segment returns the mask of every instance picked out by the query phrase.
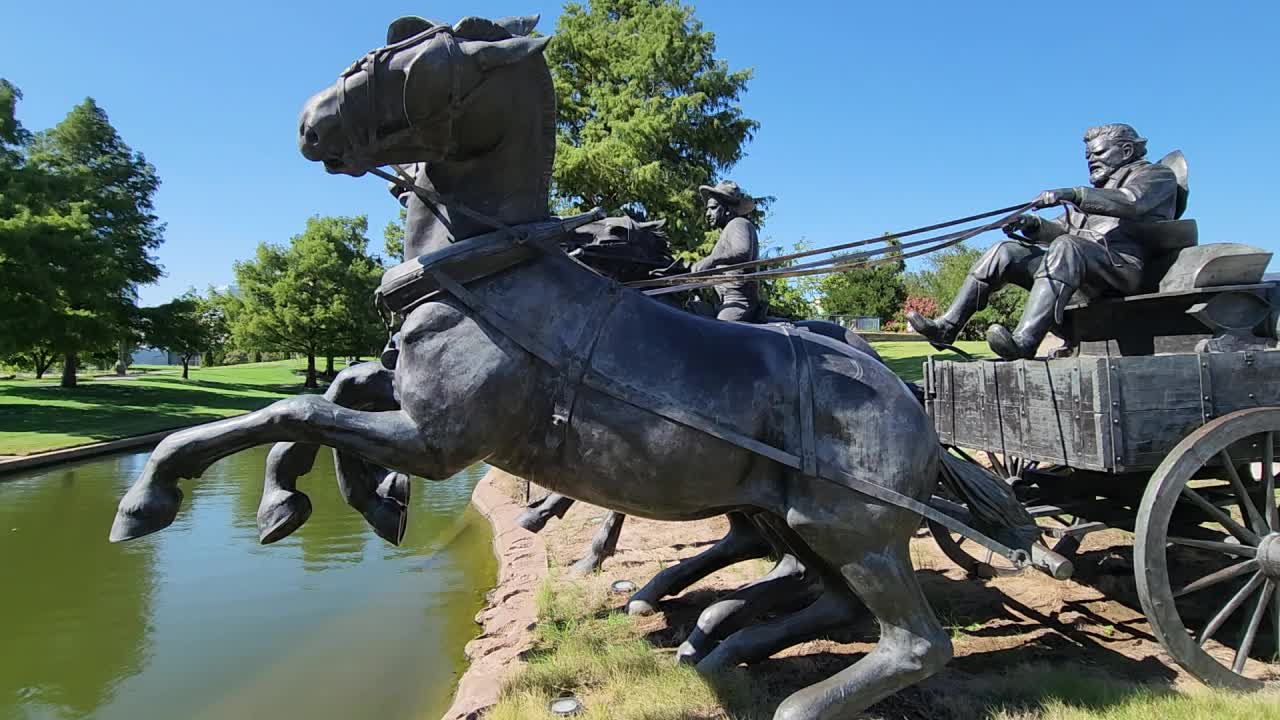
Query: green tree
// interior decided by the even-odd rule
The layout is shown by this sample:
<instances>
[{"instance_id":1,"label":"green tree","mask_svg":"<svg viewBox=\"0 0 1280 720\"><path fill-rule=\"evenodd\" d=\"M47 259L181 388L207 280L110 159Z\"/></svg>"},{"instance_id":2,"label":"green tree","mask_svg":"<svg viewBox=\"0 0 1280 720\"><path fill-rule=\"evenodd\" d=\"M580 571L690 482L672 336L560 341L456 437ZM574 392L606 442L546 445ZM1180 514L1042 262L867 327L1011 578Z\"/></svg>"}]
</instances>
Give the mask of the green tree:
<instances>
[{"instance_id":1,"label":"green tree","mask_svg":"<svg viewBox=\"0 0 1280 720\"><path fill-rule=\"evenodd\" d=\"M0 307L7 308L0 316L0 356L15 364L33 367L40 378L51 365L58 351L47 330L64 306L59 290L63 265L60 252L75 245L79 236L88 231L88 217L80 206L52 202L52 181L41 169L26 162L31 136L16 117L16 109L22 93L6 80L0 79Z\"/></svg>"},{"instance_id":2,"label":"green tree","mask_svg":"<svg viewBox=\"0 0 1280 720\"><path fill-rule=\"evenodd\" d=\"M196 297L198 320L203 329L203 344L199 350L201 357L201 364L206 367L218 365L227 348L230 338L230 323L226 304L221 301L220 293L211 287L206 297Z\"/></svg>"},{"instance_id":3,"label":"green tree","mask_svg":"<svg viewBox=\"0 0 1280 720\"><path fill-rule=\"evenodd\" d=\"M305 231L292 239L288 247L260 244L255 259L234 264L239 297L228 319L236 345L244 349L294 352L307 356L306 387L318 388L315 358L340 353L371 352L384 330L371 298L381 276L381 260L368 254L367 217L317 217L308 218Z\"/></svg>"},{"instance_id":4,"label":"green tree","mask_svg":"<svg viewBox=\"0 0 1280 720\"><path fill-rule=\"evenodd\" d=\"M163 305L143 309L142 314L142 341L151 346L180 356L183 369L182 378L188 379L190 361L209 345L209 327L203 320L201 312L201 299L192 291Z\"/></svg>"},{"instance_id":5,"label":"green tree","mask_svg":"<svg viewBox=\"0 0 1280 720\"><path fill-rule=\"evenodd\" d=\"M62 386L75 387L79 353L114 347L128 331L128 322L136 306L138 285L155 281L162 273L152 253L163 242L163 226L154 212L153 197L160 183L153 166L123 141L104 112L91 98L72 109L56 127L36 135L29 146L27 164L42 176L43 205L57 232L32 239L32 252L44 255L50 263L56 294L44 299L48 309L41 323L41 335L64 356Z\"/></svg>"},{"instance_id":6,"label":"green tree","mask_svg":"<svg viewBox=\"0 0 1280 720\"><path fill-rule=\"evenodd\" d=\"M399 212L398 221L389 221L384 228L384 251L386 255L385 265L393 266L405 260L404 255L404 244L405 224L407 217L407 210L402 207Z\"/></svg>"},{"instance_id":7,"label":"green tree","mask_svg":"<svg viewBox=\"0 0 1280 720\"><path fill-rule=\"evenodd\" d=\"M896 316L907 296L907 290L903 275L905 264L901 257L900 242L889 236L885 242L893 249L887 254L876 258L883 258L887 261L823 276L820 282L821 303L824 314L875 317L888 321Z\"/></svg>"},{"instance_id":8,"label":"green tree","mask_svg":"<svg viewBox=\"0 0 1280 720\"><path fill-rule=\"evenodd\" d=\"M807 277L765 281L760 283L761 298L766 304L768 315L791 320L801 320L811 318L814 314L812 284ZM762 258L775 257L783 254L781 246L774 246L762 252ZM768 266L766 270L781 269L794 265L795 261L785 261L776 265ZM791 253L804 251L807 247L803 241L795 244Z\"/></svg>"},{"instance_id":9,"label":"green tree","mask_svg":"<svg viewBox=\"0 0 1280 720\"><path fill-rule=\"evenodd\" d=\"M910 295L932 298L944 310L950 306L972 266L981 258L983 252L962 243L928 256L927 269L908 274L906 278L907 290ZM1009 284L991 296L988 307L974 315L961 332L961 339L972 340L982 339L988 326L996 322L1011 327L1017 325L1028 293L1023 289Z\"/></svg>"},{"instance_id":10,"label":"green tree","mask_svg":"<svg viewBox=\"0 0 1280 720\"><path fill-rule=\"evenodd\" d=\"M560 211L600 206L613 215L624 211L642 220L663 218L676 255L687 261L705 255L714 244L715 235L706 233L697 186L710 183L739 160L759 123L745 116L738 102L752 73L748 70L731 71L725 61L716 57L716 38L695 18L693 8L676 0L593 0L587 4L567 3L558 21L555 40L545 54L554 78L558 112L557 154L553 174L554 199Z\"/></svg>"}]
</instances>

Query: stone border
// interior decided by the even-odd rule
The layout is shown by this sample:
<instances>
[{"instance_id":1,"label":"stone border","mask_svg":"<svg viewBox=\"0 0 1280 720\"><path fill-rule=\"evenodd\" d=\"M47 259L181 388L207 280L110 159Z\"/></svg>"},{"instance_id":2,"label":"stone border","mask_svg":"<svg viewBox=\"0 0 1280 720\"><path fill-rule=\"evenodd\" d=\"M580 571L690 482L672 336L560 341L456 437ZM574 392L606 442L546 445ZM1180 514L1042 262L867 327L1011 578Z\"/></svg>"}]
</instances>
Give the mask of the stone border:
<instances>
[{"instance_id":1,"label":"stone border","mask_svg":"<svg viewBox=\"0 0 1280 720\"><path fill-rule=\"evenodd\" d=\"M14 456L0 460L0 476L9 473L91 457L156 444L170 434L205 423L201 422L177 427L142 435L134 436L111 441L83 445L24 456Z\"/></svg>"},{"instance_id":2,"label":"stone border","mask_svg":"<svg viewBox=\"0 0 1280 720\"><path fill-rule=\"evenodd\" d=\"M548 564L545 543L540 537L517 526L516 520L526 507L511 498L502 485L513 485L523 480L492 467L473 491L472 504L489 522L493 530L493 549L499 564L497 584L488 597L487 605L475 618L483 627L482 634L467 644L464 652L470 664L461 677L452 704L441 720L476 720L489 707L497 702L503 683L523 665L521 655L533 645L531 631L537 620L536 592L547 574Z\"/></svg>"}]
</instances>

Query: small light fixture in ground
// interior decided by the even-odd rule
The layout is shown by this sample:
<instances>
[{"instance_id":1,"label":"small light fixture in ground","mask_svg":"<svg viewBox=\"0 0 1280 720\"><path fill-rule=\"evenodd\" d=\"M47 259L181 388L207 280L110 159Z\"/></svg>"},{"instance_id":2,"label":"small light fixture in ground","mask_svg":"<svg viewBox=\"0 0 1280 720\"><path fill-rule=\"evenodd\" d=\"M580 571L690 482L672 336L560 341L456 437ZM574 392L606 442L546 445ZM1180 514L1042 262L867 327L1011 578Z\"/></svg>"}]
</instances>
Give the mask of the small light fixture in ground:
<instances>
[{"instance_id":1,"label":"small light fixture in ground","mask_svg":"<svg viewBox=\"0 0 1280 720\"><path fill-rule=\"evenodd\" d=\"M621 594L634 592L637 588L636 584L630 580L622 579L616 581L611 584L611 588L613 592Z\"/></svg>"},{"instance_id":2,"label":"small light fixture in ground","mask_svg":"<svg viewBox=\"0 0 1280 720\"><path fill-rule=\"evenodd\" d=\"M550 703L549 709L552 714L558 717L566 717L575 715L582 710L582 704L573 696L558 698Z\"/></svg>"}]
</instances>

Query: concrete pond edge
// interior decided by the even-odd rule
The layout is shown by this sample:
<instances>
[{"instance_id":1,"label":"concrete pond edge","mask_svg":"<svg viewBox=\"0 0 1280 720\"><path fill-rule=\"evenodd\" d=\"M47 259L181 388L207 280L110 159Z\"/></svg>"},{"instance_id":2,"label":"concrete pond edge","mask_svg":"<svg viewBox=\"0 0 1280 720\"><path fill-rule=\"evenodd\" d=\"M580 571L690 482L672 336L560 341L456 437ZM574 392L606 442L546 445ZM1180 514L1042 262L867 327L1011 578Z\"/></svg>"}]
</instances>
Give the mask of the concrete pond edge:
<instances>
[{"instance_id":1,"label":"concrete pond edge","mask_svg":"<svg viewBox=\"0 0 1280 720\"><path fill-rule=\"evenodd\" d=\"M452 704L441 720L475 720L497 701L503 685L523 664L520 656L532 646L532 630L537 621L537 591L547 574L548 562L545 543L540 537L518 526L515 521L525 508L504 491L502 486L524 481L495 468L491 468L473 490L472 504L491 524L493 535L493 550L499 564L497 581L475 621L483 627L482 633L464 647L469 665L459 680Z\"/></svg>"}]
</instances>

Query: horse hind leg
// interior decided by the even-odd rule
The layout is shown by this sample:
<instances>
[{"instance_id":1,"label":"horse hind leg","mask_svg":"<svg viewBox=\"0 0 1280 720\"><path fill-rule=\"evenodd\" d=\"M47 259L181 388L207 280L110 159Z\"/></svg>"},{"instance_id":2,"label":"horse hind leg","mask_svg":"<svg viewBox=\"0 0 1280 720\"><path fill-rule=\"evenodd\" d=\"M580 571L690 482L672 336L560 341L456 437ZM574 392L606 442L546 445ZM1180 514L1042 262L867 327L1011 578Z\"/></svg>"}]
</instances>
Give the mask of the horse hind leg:
<instances>
[{"instance_id":1,"label":"horse hind leg","mask_svg":"<svg viewBox=\"0 0 1280 720\"><path fill-rule=\"evenodd\" d=\"M677 594L696 582L721 569L746 560L765 557L773 548L745 513L733 512L728 514L730 529L727 535L706 551L662 570L630 598L627 607L628 614L635 616L655 614L657 605L662 598Z\"/></svg>"},{"instance_id":2,"label":"horse hind leg","mask_svg":"<svg viewBox=\"0 0 1280 720\"><path fill-rule=\"evenodd\" d=\"M909 557L909 531L915 522L895 522L891 517L907 511L876 512L877 526L907 528L907 532L887 532L880 536L838 527L807 525L794 527L799 535L827 564L827 575L844 580L879 621L882 635L873 651L837 674L793 693L778 707L773 720L829 720L852 717L878 701L937 672L951 659L951 640L936 619L920 587Z\"/></svg>"},{"instance_id":3,"label":"horse hind leg","mask_svg":"<svg viewBox=\"0 0 1280 720\"><path fill-rule=\"evenodd\" d=\"M785 554L768 574L741 587L709 606L700 614L693 630L677 651L676 656L678 663L697 664L716 648L721 639L734 633L764 613L788 607L798 609L809 604L815 597L812 580L806 576L805 568L793 554Z\"/></svg>"}]
</instances>

